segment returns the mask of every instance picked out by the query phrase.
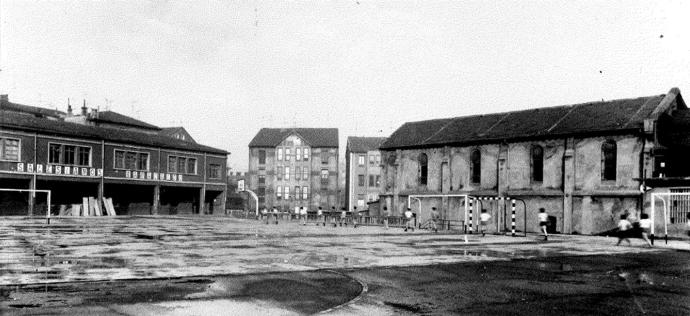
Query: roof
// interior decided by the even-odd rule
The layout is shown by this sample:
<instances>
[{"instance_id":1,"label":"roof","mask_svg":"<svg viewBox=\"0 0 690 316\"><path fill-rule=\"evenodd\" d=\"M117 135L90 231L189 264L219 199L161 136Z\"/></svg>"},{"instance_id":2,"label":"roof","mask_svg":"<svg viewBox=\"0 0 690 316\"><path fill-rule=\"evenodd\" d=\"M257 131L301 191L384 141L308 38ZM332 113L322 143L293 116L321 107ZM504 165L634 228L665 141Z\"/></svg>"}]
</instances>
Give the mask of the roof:
<instances>
[{"instance_id":1,"label":"roof","mask_svg":"<svg viewBox=\"0 0 690 316\"><path fill-rule=\"evenodd\" d=\"M58 120L54 120L5 111L0 112L0 126L7 128L41 133L51 135L68 136L87 139L93 139L110 141L128 144L134 144L159 147L169 149L204 152L225 155L229 153L224 150L189 142L161 135L107 127L86 125Z\"/></svg>"},{"instance_id":2,"label":"roof","mask_svg":"<svg viewBox=\"0 0 690 316\"><path fill-rule=\"evenodd\" d=\"M168 127L162 128L159 132L160 135L163 135L169 137L173 137L177 134L184 134L186 138L185 140L188 141L193 142L197 142L192 138L191 134L188 133L184 127L180 126L178 127Z\"/></svg>"},{"instance_id":3,"label":"roof","mask_svg":"<svg viewBox=\"0 0 690 316\"><path fill-rule=\"evenodd\" d=\"M90 120L97 122L102 122L122 125L126 125L140 128L156 130L160 130L160 128L154 125L121 114L113 111L100 111L93 115Z\"/></svg>"},{"instance_id":4,"label":"roof","mask_svg":"<svg viewBox=\"0 0 690 316\"><path fill-rule=\"evenodd\" d=\"M687 148L690 147L690 110L686 109L680 109L675 111L670 115L664 114L659 118L658 129L658 140L661 145L668 147L683 147Z\"/></svg>"},{"instance_id":5,"label":"roof","mask_svg":"<svg viewBox=\"0 0 690 316\"><path fill-rule=\"evenodd\" d=\"M382 137L359 137L351 136L347 138L347 151L354 152L365 152L373 150L378 150L379 146L388 138Z\"/></svg>"},{"instance_id":6,"label":"roof","mask_svg":"<svg viewBox=\"0 0 690 316\"><path fill-rule=\"evenodd\" d=\"M0 104L0 109L25 113L41 116L45 116L59 118L65 116L65 113L58 110L55 110L38 107L20 104L11 102L4 100L2 100Z\"/></svg>"},{"instance_id":7,"label":"roof","mask_svg":"<svg viewBox=\"0 0 690 316\"><path fill-rule=\"evenodd\" d=\"M291 135L297 135L300 137L312 147L338 147L338 128L262 128L252 140L249 144L249 147L276 147L286 138Z\"/></svg>"},{"instance_id":8,"label":"roof","mask_svg":"<svg viewBox=\"0 0 690 316\"><path fill-rule=\"evenodd\" d=\"M467 116L405 123L399 128L381 145L381 149L387 149L421 147L430 147L476 143L483 143L541 137L561 137L571 135L604 133L630 131L639 131L643 129L645 119L658 117L671 102L677 98L683 103L680 107L685 107L678 89L674 88L666 95L662 95L560 106L533 109L492 114Z\"/></svg>"}]
</instances>

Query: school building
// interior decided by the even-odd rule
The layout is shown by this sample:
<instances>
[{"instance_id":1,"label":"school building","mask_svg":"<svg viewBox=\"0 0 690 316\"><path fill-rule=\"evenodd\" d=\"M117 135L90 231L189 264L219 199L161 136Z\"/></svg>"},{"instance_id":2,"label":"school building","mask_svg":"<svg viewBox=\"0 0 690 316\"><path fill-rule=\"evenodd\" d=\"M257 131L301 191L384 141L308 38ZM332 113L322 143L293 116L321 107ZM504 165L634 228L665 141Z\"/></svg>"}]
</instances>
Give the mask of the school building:
<instances>
[{"instance_id":1,"label":"school building","mask_svg":"<svg viewBox=\"0 0 690 316\"><path fill-rule=\"evenodd\" d=\"M381 184L381 154L377 148L387 139L383 137L357 137L351 136L347 138L347 142L345 155L346 163L345 169L346 207L351 210L356 206L358 210L369 210L368 203L378 201Z\"/></svg>"},{"instance_id":2,"label":"school building","mask_svg":"<svg viewBox=\"0 0 690 316\"><path fill-rule=\"evenodd\" d=\"M463 221L469 218L464 199L453 194L495 199L475 202L473 218L475 228L479 208L487 209L493 217L491 230L507 233L511 228L512 203L495 197L509 197L517 200L516 220L519 230L538 231L537 211L544 207L551 217L551 228L557 232L579 234L597 234L614 229L619 216L627 210L638 219L641 212L651 213L651 194L663 192L688 192L690 187L690 166L686 157L690 149L690 113L678 89L674 88L665 94L635 98L491 114L439 119L406 123L396 130L380 148L382 154L383 174L381 207L386 206L396 214L401 214L408 204L425 219L429 209L435 205L446 219ZM688 196L655 198L657 236L666 220L677 232L685 222L685 216L690 208ZM668 206L666 215L661 215L663 202Z\"/></svg>"},{"instance_id":3,"label":"school building","mask_svg":"<svg viewBox=\"0 0 690 316\"><path fill-rule=\"evenodd\" d=\"M201 214L224 213L226 190L226 164L228 152L195 143L183 128L164 129L112 111L99 111L82 106L80 113L73 113L71 105L66 112L13 103L3 94L0 104L0 188L7 189L51 190L51 215L55 215L61 205L81 204L84 197L111 198L118 215L158 214ZM46 215L47 198L39 192L34 197L24 192L0 191L0 215Z\"/></svg>"}]
</instances>

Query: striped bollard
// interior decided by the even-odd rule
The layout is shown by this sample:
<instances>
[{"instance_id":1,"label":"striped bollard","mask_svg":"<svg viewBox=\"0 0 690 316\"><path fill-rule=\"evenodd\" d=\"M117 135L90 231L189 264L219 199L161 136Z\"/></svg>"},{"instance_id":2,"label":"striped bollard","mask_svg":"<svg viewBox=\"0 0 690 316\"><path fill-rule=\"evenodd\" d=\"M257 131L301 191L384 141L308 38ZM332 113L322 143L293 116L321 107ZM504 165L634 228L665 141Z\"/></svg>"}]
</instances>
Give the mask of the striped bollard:
<instances>
[{"instance_id":1,"label":"striped bollard","mask_svg":"<svg viewBox=\"0 0 690 316\"><path fill-rule=\"evenodd\" d=\"M469 204L469 231L471 235L473 231L472 224L473 220L472 219L473 205L473 201L474 200L470 199Z\"/></svg>"},{"instance_id":2,"label":"striped bollard","mask_svg":"<svg viewBox=\"0 0 690 316\"><path fill-rule=\"evenodd\" d=\"M515 230L516 224L515 220L516 206L516 200L514 199L511 200L512 205L511 222L511 227L512 237L515 237Z\"/></svg>"}]
</instances>

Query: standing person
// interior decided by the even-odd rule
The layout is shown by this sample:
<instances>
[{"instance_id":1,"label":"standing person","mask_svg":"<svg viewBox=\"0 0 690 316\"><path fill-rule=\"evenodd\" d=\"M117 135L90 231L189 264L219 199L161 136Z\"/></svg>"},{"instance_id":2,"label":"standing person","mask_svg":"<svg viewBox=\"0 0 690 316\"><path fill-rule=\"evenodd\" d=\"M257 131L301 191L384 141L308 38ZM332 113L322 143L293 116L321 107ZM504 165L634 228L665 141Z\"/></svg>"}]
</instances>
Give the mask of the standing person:
<instances>
[{"instance_id":1,"label":"standing person","mask_svg":"<svg viewBox=\"0 0 690 316\"><path fill-rule=\"evenodd\" d=\"M432 207L431 212L431 218L430 225L430 229L433 228L435 232L438 232L437 225L436 221L440 218L439 212L437 211L436 207Z\"/></svg>"},{"instance_id":2,"label":"standing person","mask_svg":"<svg viewBox=\"0 0 690 316\"><path fill-rule=\"evenodd\" d=\"M354 205L352 213L353 225L354 228L357 228L358 220L357 222L358 213L356 205L355 207Z\"/></svg>"},{"instance_id":3,"label":"standing person","mask_svg":"<svg viewBox=\"0 0 690 316\"><path fill-rule=\"evenodd\" d=\"M342 228L343 224L346 226L347 226L346 220L347 214L346 208L344 207L342 207L341 210L340 219L340 223L339 223Z\"/></svg>"},{"instance_id":4,"label":"standing person","mask_svg":"<svg viewBox=\"0 0 690 316\"><path fill-rule=\"evenodd\" d=\"M306 226L307 216L307 209L304 207L300 207L300 215L301 221L303 226Z\"/></svg>"},{"instance_id":5,"label":"standing person","mask_svg":"<svg viewBox=\"0 0 690 316\"><path fill-rule=\"evenodd\" d=\"M540 228L544 236L544 240L547 241L548 239L547 229L548 221L548 215L545 210L544 208L540 208L539 211L538 215L539 223Z\"/></svg>"},{"instance_id":6,"label":"standing person","mask_svg":"<svg viewBox=\"0 0 690 316\"><path fill-rule=\"evenodd\" d=\"M317 220L316 225L318 226L320 222L325 226L325 219L323 213L322 207L320 206L319 205L317 212Z\"/></svg>"},{"instance_id":7,"label":"standing person","mask_svg":"<svg viewBox=\"0 0 690 316\"><path fill-rule=\"evenodd\" d=\"M480 215L480 230L483 238L485 236L485 232L488 225L489 220L491 219L491 215L489 214L488 213L486 209L482 209Z\"/></svg>"},{"instance_id":8,"label":"standing person","mask_svg":"<svg viewBox=\"0 0 690 316\"><path fill-rule=\"evenodd\" d=\"M649 214L643 213L639 222L639 227L640 225L642 237L647 243L649 247L653 247L652 243L651 242L648 237L648 234L650 234L652 222L648 215Z\"/></svg>"},{"instance_id":9,"label":"standing person","mask_svg":"<svg viewBox=\"0 0 690 316\"><path fill-rule=\"evenodd\" d=\"M275 221L276 226L278 223L278 211L276 207L274 206L272 209L273 217Z\"/></svg>"},{"instance_id":10,"label":"standing person","mask_svg":"<svg viewBox=\"0 0 690 316\"><path fill-rule=\"evenodd\" d=\"M333 227L337 227L336 218L336 210L335 206L332 206L330 214L329 213L331 223L333 224Z\"/></svg>"},{"instance_id":11,"label":"standing person","mask_svg":"<svg viewBox=\"0 0 690 316\"><path fill-rule=\"evenodd\" d=\"M261 215L260 213L261 219L260 219L261 221L265 220L267 225L268 223L269 225L269 220L268 211L266 207L264 207L261 211Z\"/></svg>"},{"instance_id":12,"label":"standing person","mask_svg":"<svg viewBox=\"0 0 690 316\"><path fill-rule=\"evenodd\" d=\"M618 227L618 241L616 245L617 247L623 240L627 241L630 246L632 244L631 243L629 239L629 234L631 227L632 229L632 224L628 221L627 216L628 215L622 214L619 221L617 225Z\"/></svg>"},{"instance_id":13,"label":"standing person","mask_svg":"<svg viewBox=\"0 0 690 316\"><path fill-rule=\"evenodd\" d=\"M387 226L389 225L388 218L390 216L390 212L388 211L387 206L384 206L383 209L383 217L384 229L387 230L388 230L389 227Z\"/></svg>"},{"instance_id":14,"label":"standing person","mask_svg":"<svg viewBox=\"0 0 690 316\"><path fill-rule=\"evenodd\" d=\"M406 232L409 230L407 229L412 229L414 232L414 228L412 224L413 214L411 210L412 209L408 207L406 211L404 212L404 216L406 220L406 225L404 231Z\"/></svg>"}]
</instances>

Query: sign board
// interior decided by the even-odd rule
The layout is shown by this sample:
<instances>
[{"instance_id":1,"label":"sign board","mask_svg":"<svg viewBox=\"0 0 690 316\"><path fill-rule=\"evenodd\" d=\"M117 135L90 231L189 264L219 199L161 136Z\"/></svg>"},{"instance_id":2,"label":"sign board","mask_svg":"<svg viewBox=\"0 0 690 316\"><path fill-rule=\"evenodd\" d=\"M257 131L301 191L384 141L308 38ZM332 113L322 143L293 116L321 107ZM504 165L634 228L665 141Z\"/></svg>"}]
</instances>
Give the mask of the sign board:
<instances>
[{"instance_id":1,"label":"sign board","mask_svg":"<svg viewBox=\"0 0 690 316\"><path fill-rule=\"evenodd\" d=\"M239 181L238 179L238 192L245 191L245 184L244 179L240 179Z\"/></svg>"}]
</instances>

